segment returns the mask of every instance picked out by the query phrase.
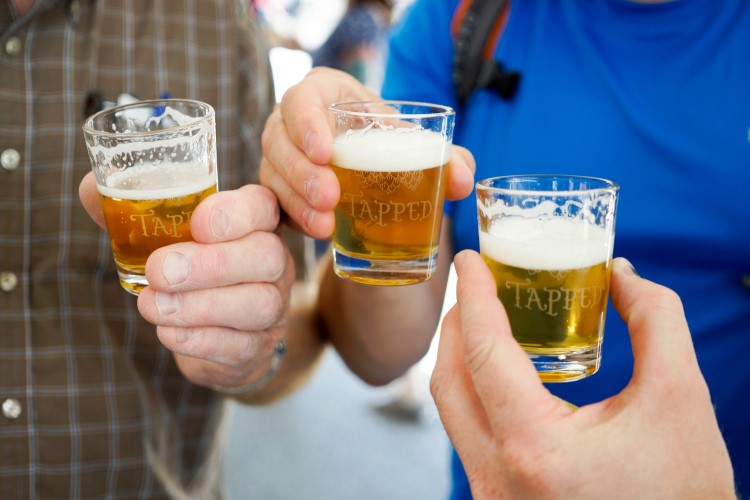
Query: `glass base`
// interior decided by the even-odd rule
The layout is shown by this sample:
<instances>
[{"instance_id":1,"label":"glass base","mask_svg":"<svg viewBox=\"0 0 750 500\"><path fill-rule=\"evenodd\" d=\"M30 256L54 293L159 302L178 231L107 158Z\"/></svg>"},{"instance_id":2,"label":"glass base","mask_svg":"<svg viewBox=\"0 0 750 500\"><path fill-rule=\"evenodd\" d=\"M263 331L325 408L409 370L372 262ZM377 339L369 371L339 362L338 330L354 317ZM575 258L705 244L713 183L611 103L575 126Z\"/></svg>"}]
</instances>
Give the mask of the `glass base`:
<instances>
[{"instance_id":1,"label":"glass base","mask_svg":"<svg viewBox=\"0 0 750 500\"><path fill-rule=\"evenodd\" d=\"M140 274L135 274L125 271L118 266L118 273L120 284L126 291L134 295L138 296L144 287L149 286L145 276Z\"/></svg>"},{"instance_id":2,"label":"glass base","mask_svg":"<svg viewBox=\"0 0 750 500\"><path fill-rule=\"evenodd\" d=\"M334 270L337 276L356 282L369 285L388 286L397 286L414 284L422 282L431 278L437 266L437 253L427 258L407 260L396 260L362 259L348 256L333 249L333 260Z\"/></svg>"},{"instance_id":3,"label":"glass base","mask_svg":"<svg viewBox=\"0 0 750 500\"><path fill-rule=\"evenodd\" d=\"M600 354L601 350L599 344L593 348L563 353L546 353L532 352L526 351L534 365L542 382L547 383L576 381L592 375L598 371L600 364Z\"/></svg>"}]
</instances>

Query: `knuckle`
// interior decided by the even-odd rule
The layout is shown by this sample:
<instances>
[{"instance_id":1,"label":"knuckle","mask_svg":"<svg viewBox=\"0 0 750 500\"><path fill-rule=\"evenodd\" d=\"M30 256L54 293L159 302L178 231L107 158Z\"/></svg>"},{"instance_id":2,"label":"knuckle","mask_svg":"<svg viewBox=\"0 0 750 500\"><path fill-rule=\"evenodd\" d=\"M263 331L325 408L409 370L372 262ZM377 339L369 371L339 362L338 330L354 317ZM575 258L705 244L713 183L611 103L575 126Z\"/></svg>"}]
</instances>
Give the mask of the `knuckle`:
<instances>
[{"instance_id":1,"label":"knuckle","mask_svg":"<svg viewBox=\"0 0 750 500\"><path fill-rule=\"evenodd\" d=\"M268 159L264 156L261 160L261 165L259 171L259 179L261 184L265 186L270 187L273 183L273 179L275 176L272 165Z\"/></svg>"},{"instance_id":2,"label":"knuckle","mask_svg":"<svg viewBox=\"0 0 750 500\"><path fill-rule=\"evenodd\" d=\"M304 222L304 210L306 209L307 205L297 193L290 189L283 198L283 205L287 214L291 217L298 223Z\"/></svg>"},{"instance_id":3,"label":"knuckle","mask_svg":"<svg viewBox=\"0 0 750 500\"><path fill-rule=\"evenodd\" d=\"M258 186L259 197L262 198L267 214L267 218L274 226L278 225L280 218L280 213L278 200L273 191L263 186Z\"/></svg>"},{"instance_id":4,"label":"knuckle","mask_svg":"<svg viewBox=\"0 0 750 500\"><path fill-rule=\"evenodd\" d=\"M271 146L273 145L275 140L278 136L278 127L282 124L281 113L279 107L275 105L274 109L268 118L261 134L261 144L263 152L267 152L272 150Z\"/></svg>"},{"instance_id":5,"label":"knuckle","mask_svg":"<svg viewBox=\"0 0 750 500\"><path fill-rule=\"evenodd\" d=\"M287 252L286 247L280 236L275 233L260 231L253 234L247 243L252 251L252 273L258 281L271 282L276 282L284 276L287 265Z\"/></svg>"},{"instance_id":6,"label":"knuckle","mask_svg":"<svg viewBox=\"0 0 750 500\"><path fill-rule=\"evenodd\" d=\"M210 342L206 342L206 333L203 328L193 327L159 327L157 330L157 336L166 348L175 353L187 356L204 359L213 359L216 355L216 346Z\"/></svg>"},{"instance_id":7,"label":"knuckle","mask_svg":"<svg viewBox=\"0 0 750 500\"><path fill-rule=\"evenodd\" d=\"M290 103L295 101L297 99L297 95L304 91L304 84L301 82L291 86L291 87L286 90L281 99L280 106L283 110Z\"/></svg>"},{"instance_id":8,"label":"knuckle","mask_svg":"<svg viewBox=\"0 0 750 500\"><path fill-rule=\"evenodd\" d=\"M440 404L443 400L444 395L447 391L446 385L449 384L450 378L445 374L444 374L442 369L437 366L434 369L429 382L429 389L432 397L436 404Z\"/></svg>"},{"instance_id":9,"label":"knuckle","mask_svg":"<svg viewBox=\"0 0 750 500\"><path fill-rule=\"evenodd\" d=\"M211 258L203 258L198 261L199 269L201 276L210 277L211 281L226 282L231 271L231 267L229 263L230 258L225 247L221 245L212 245L211 252Z\"/></svg>"},{"instance_id":10,"label":"knuckle","mask_svg":"<svg viewBox=\"0 0 750 500\"><path fill-rule=\"evenodd\" d=\"M282 311L284 302L280 292L276 287L270 284L259 284L254 287L257 298L254 317L256 329L261 330L265 330L269 329L279 321Z\"/></svg>"},{"instance_id":11,"label":"knuckle","mask_svg":"<svg viewBox=\"0 0 750 500\"><path fill-rule=\"evenodd\" d=\"M280 237L272 233L265 233L267 241L268 250L265 254L265 264L270 281L275 282L282 278L285 272L287 261L287 255L286 248Z\"/></svg>"},{"instance_id":12,"label":"knuckle","mask_svg":"<svg viewBox=\"0 0 750 500\"><path fill-rule=\"evenodd\" d=\"M211 360L217 359L220 352L219 347L215 342L206 341L211 337L205 334L205 330L202 328L196 328L191 332L189 345L190 349L190 355L197 358Z\"/></svg>"},{"instance_id":13,"label":"knuckle","mask_svg":"<svg viewBox=\"0 0 750 500\"><path fill-rule=\"evenodd\" d=\"M289 173L291 177L296 178L304 178L305 172L309 165L309 161L306 156L301 154L297 155L292 155L285 163L285 168Z\"/></svg>"},{"instance_id":14,"label":"knuckle","mask_svg":"<svg viewBox=\"0 0 750 500\"><path fill-rule=\"evenodd\" d=\"M268 228L277 226L280 218L280 213L277 199L272 190L265 186L255 184L252 184L241 187L243 203L246 205L247 221L251 228Z\"/></svg>"},{"instance_id":15,"label":"knuckle","mask_svg":"<svg viewBox=\"0 0 750 500\"><path fill-rule=\"evenodd\" d=\"M239 355L241 360L247 360L252 359L257 356L258 347L255 335L245 334L244 333L240 348L238 350Z\"/></svg>"},{"instance_id":16,"label":"knuckle","mask_svg":"<svg viewBox=\"0 0 750 500\"><path fill-rule=\"evenodd\" d=\"M213 325L217 324L217 311L222 311L222 304L215 294L203 294L200 302L194 304L187 309L191 311L190 323L196 325Z\"/></svg>"},{"instance_id":17,"label":"knuckle","mask_svg":"<svg viewBox=\"0 0 750 500\"><path fill-rule=\"evenodd\" d=\"M485 367L492 357L492 344L485 342L473 342L464 344L464 358L467 366L472 373L476 373L481 371Z\"/></svg>"},{"instance_id":18,"label":"knuckle","mask_svg":"<svg viewBox=\"0 0 750 500\"><path fill-rule=\"evenodd\" d=\"M550 484L555 482L554 478L560 473L559 468L552 467L552 471L545 465L546 459L533 449L529 449L528 446L523 446L511 439L507 439L496 445L502 447L503 462L506 466L507 474L516 485L524 485L524 489L533 488L537 497L547 497L550 492Z\"/></svg>"}]
</instances>

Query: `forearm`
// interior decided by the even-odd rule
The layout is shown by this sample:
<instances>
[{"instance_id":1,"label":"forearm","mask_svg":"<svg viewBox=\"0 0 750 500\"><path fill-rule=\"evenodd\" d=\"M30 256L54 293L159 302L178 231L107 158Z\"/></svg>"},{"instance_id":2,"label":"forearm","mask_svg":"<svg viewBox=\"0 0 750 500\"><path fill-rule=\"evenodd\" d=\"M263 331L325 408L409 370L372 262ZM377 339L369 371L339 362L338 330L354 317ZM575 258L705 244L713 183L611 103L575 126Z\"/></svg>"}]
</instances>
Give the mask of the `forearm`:
<instances>
[{"instance_id":1,"label":"forearm","mask_svg":"<svg viewBox=\"0 0 750 500\"><path fill-rule=\"evenodd\" d=\"M439 321L451 257L447 242L443 240L436 274L428 281L417 285L386 287L363 285L336 277L329 262L320 285L318 308L322 327L326 332L330 341L350 369L365 382L374 385L386 384L402 374L427 353Z\"/></svg>"}]
</instances>

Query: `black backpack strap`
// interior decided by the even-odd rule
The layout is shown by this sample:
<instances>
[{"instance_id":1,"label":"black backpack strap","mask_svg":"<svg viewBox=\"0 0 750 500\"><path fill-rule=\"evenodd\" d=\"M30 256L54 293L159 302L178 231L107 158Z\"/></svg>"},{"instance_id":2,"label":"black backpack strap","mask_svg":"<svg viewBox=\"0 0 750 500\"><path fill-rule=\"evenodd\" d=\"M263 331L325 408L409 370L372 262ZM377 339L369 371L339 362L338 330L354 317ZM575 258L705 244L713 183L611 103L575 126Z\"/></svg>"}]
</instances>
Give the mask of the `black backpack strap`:
<instances>
[{"instance_id":1,"label":"black backpack strap","mask_svg":"<svg viewBox=\"0 0 750 500\"><path fill-rule=\"evenodd\" d=\"M497 92L506 100L512 99L520 80L520 73L508 70L500 63L494 60L493 53L507 14L508 0L463 0L459 5L454 16L452 27L455 43L454 63L452 77L458 98L462 105L476 88L487 88Z\"/></svg>"}]
</instances>

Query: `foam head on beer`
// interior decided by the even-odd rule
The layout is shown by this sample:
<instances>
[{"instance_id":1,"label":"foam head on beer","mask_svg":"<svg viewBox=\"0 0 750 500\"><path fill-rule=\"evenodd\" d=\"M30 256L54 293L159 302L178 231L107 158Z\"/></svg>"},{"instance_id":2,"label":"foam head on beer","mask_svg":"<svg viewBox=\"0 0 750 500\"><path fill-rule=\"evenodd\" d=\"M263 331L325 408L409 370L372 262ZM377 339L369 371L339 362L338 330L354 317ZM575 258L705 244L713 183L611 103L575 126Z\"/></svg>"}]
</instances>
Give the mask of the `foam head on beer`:
<instances>
[{"instance_id":1,"label":"foam head on beer","mask_svg":"<svg viewBox=\"0 0 750 500\"><path fill-rule=\"evenodd\" d=\"M479 235L481 251L495 261L519 268L546 270L565 270L585 268L608 260L612 251L613 235L601 227L572 218L528 219L508 217L492 221L487 231L480 231Z\"/></svg>"},{"instance_id":2,"label":"foam head on beer","mask_svg":"<svg viewBox=\"0 0 750 500\"><path fill-rule=\"evenodd\" d=\"M450 155L451 142L439 133L423 129L385 128L370 127L359 131L350 129L336 137L333 144L332 163L341 168L373 172L397 172L422 170L446 164Z\"/></svg>"}]
</instances>

